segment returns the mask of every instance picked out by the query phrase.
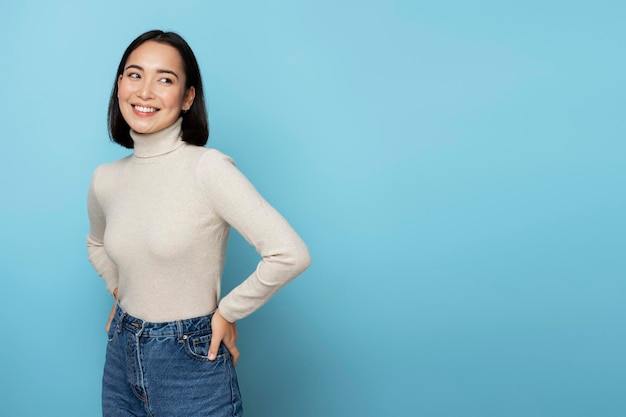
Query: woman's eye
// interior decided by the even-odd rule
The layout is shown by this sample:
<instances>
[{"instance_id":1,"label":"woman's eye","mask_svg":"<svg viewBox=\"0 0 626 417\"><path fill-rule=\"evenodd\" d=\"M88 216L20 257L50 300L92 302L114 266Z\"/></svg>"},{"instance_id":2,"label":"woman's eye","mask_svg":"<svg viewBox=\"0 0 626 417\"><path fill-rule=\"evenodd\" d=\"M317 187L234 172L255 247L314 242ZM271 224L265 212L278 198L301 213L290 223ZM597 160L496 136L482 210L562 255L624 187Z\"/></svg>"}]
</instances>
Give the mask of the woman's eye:
<instances>
[{"instance_id":1,"label":"woman's eye","mask_svg":"<svg viewBox=\"0 0 626 417\"><path fill-rule=\"evenodd\" d=\"M135 73L130 73L126 75L130 78L139 78L139 74Z\"/></svg>"},{"instance_id":2,"label":"woman's eye","mask_svg":"<svg viewBox=\"0 0 626 417\"><path fill-rule=\"evenodd\" d=\"M172 80L169 78L163 78L159 80L162 83L168 84L172 83Z\"/></svg>"}]
</instances>

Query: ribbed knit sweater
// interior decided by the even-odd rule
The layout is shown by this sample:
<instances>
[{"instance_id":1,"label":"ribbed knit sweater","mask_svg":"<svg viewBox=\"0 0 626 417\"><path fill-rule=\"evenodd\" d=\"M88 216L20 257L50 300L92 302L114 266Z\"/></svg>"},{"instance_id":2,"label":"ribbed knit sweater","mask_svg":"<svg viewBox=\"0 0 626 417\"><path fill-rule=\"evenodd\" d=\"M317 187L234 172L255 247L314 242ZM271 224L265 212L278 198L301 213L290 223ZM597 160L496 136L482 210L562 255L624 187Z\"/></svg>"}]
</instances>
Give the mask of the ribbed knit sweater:
<instances>
[{"instance_id":1,"label":"ribbed knit sweater","mask_svg":"<svg viewBox=\"0 0 626 417\"><path fill-rule=\"evenodd\" d=\"M181 118L174 125L157 133L145 135L130 131L134 146L133 154L112 163L100 165L94 172L88 195L88 207L90 226L87 242L89 260L106 283L109 293L118 288L120 306L131 315L152 322L166 322L205 315L218 308L226 320L234 322L250 314L262 305L278 290L308 267L310 260L307 247L285 219L269 205L227 156L214 149L189 144L181 140ZM230 226L234 227L257 251L261 257L256 269L220 301L220 285L225 259Z\"/></svg>"}]
</instances>

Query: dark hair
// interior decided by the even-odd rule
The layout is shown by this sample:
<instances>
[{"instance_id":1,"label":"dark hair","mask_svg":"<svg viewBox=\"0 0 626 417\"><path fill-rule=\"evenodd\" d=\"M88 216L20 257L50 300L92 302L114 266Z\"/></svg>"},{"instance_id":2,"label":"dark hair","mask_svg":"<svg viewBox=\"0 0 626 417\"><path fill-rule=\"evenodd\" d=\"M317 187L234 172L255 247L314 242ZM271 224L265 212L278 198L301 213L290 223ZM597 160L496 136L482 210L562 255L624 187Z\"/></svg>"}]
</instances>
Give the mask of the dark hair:
<instances>
[{"instance_id":1,"label":"dark hair","mask_svg":"<svg viewBox=\"0 0 626 417\"><path fill-rule=\"evenodd\" d=\"M186 88L195 87L195 98L191 107L186 113L180 113L183 117L182 126L182 140L195 145L202 146L207 143L209 134L208 119L199 67L194 54L187 42L179 35L173 32L166 32L159 30L151 30L137 37L127 48L122 57L118 67L108 107L108 129L111 140L127 148L133 148L134 144L130 134L130 127L124 119L119 108L118 89L118 77L123 74L125 65L131 53L145 42L152 41L169 45L177 49L182 59L186 77Z\"/></svg>"}]
</instances>

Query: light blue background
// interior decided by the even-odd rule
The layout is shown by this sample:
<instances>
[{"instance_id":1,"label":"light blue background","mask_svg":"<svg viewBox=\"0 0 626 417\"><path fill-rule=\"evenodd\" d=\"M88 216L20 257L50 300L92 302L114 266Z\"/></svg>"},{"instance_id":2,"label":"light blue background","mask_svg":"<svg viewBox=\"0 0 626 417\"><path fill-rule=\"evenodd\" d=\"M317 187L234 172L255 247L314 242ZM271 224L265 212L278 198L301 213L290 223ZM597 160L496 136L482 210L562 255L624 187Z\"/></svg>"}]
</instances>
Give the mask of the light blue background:
<instances>
[{"instance_id":1,"label":"light blue background","mask_svg":"<svg viewBox=\"0 0 626 417\"><path fill-rule=\"evenodd\" d=\"M0 414L4 416L97 416L105 342L104 327L111 300L86 258L86 191L94 166L124 156L127 151L107 141L105 112L118 61L126 45L141 32L155 28L179 31L194 48L204 72L212 132L209 144L234 157L240 168L289 220L311 247L313 266L254 315L239 323L242 360L238 368L248 417L423 416L441 417L626 416L626 344L625 187L626 7L622 1L315 1L149 1L35 1L3 2L0 20L2 121L0 236L1 275ZM238 235L232 236L224 283L229 289L250 272L258 258Z\"/></svg>"}]
</instances>

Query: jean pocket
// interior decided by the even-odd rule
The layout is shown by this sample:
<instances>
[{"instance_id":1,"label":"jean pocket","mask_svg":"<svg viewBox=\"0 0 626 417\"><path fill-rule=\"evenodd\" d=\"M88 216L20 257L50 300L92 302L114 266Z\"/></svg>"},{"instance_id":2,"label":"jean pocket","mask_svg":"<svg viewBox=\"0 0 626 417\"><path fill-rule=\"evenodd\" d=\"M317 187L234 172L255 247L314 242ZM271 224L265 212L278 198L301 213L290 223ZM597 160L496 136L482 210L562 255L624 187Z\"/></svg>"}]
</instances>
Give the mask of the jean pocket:
<instances>
[{"instance_id":1,"label":"jean pocket","mask_svg":"<svg viewBox=\"0 0 626 417\"><path fill-rule=\"evenodd\" d=\"M191 358L202 361L208 361L208 356L211 339L211 334L193 335L184 336L185 344L185 348L186 352ZM221 344L218 350L218 354L216 358L216 361L222 360L227 358L228 354L224 346Z\"/></svg>"}]
</instances>

